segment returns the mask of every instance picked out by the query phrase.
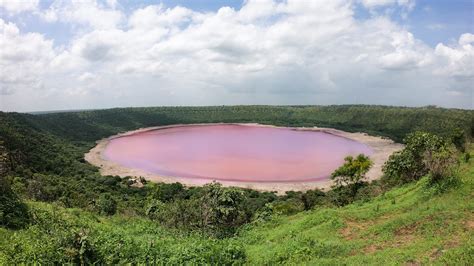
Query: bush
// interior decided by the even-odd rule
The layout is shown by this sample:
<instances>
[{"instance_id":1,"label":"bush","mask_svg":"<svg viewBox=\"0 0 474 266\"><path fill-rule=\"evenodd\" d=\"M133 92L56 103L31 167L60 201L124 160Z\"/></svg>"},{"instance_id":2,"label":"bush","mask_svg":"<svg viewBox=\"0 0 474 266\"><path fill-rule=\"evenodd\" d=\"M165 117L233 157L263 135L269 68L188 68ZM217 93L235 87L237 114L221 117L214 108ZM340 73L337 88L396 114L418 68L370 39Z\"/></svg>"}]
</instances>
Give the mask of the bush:
<instances>
[{"instance_id":1,"label":"bush","mask_svg":"<svg viewBox=\"0 0 474 266\"><path fill-rule=\"evenodd\" d=\"M332 205L340 207L351 203L355 201L358 191L366 186L367 186L368 183L363 182L359 182L359 183L350 184L345 186L339 186L335 187L326 193L327 199Z\"/></svg>"},{"instance_id":2,"label":"bush","mask_svg":"<svg viewBox=\"0 0 474 266\"><path fill-rule=\"evenodd\" d=\"M313 189L315 190L309 190L302 194L301 199L304 205L304 210L309 210L313 208L314 206L318 205L322 205L325 201L325 196L326 196L324 192L318 189Z\"/></svg>"},{"instance_id":3,"label":"bush","mask_svg":"<svg viewBox=\"0 0 474 266\"><path fill-rule=\"evenodd\" d=\"M467 139L464 130L460 129L461 128L457 128L453 130L453 132L450 137L451 141L459 151L464 152L465 152L466 148Z\"/></svg>"},{"instance_id":4,"label":"bush","mask_svg":"<svg viewBox=\"0 0 474 266\"><path fill-rule=\"evenodd\" d=\"M430 179L432 183L437 183L441 182L450 177L455 176L455 172L457 168L458 164L458 160L455 152L451 147L445 146L435 151L429 150L425 152L424 162L430 174Z\"/></svg>"},{"instance_id":5,"label":"bush","mask_svg":"<svg viewBox=\"0 0 474 266\"><path fill-rule=\"evenodd\" d=\"M239 189L235 188L224 188L218 183L212 183L204 186L204 194L201 199L202 219L203 224L211 228L217 228L218 234L223 233L225 234L234 232L237 227L245 223L245 214L243 206L240 204L243 202L244 196L243 192Z\"/></svg>"},{"instance_id":6,"label":"bush","mask_svg":"<svg viewBox=\"0 0 474 266\"><path fill-rule=\"evenodd\" d=\"M464 153L463 158L464 162L468 163L471 157L471 156L469 152L465 152L467 153Z\"/></svg>"},{"instance_id":7,"label":"bush","mask_svg":"<svg viewBox=\"0 0 474 266\"><path fill-rule=\"evenodd\" d=\"M159 200L151 199L146 206L145 215L152 220L163 222L164 222L164 218L166 217L165 213L167 212L167 208L166 210L167 205L160 201Z\"/></svg>"},{"instance_id":8,"label":"bush","mask_svg":"<svg viewBox=\"0 0 474 266\"><path fill-rule=\"evenodd\" d=\"M191 199L187 200L179 199L167 204L164 210L163 215L164 224L171 227L175 227L185 229L209 229L208 225L203 222L204 212L202 208L201 202L197 199Z\"/></svg>"},{"instance_id":9,"label":"bush","mask_svg":"<svg viewBox=\"0 0 474 266\"><path fill-rule=\"evenodd\" d=\"M298 199L292 198L287 200L274 202L272 205L273 212L279 214L287 215L291 215L295 214L304 210L304 205L302 201Z\"/></svg>"},{"instance_id":10,"label":"bush","mask_svg":"<svg viewBox=\"0 0 474 266\"><path fill-rule=\"evenodd\" d=\"M117 205L116 201L112 198L110 194L106 193L108 194L101 194L99 198L97 199L96 203L96 207L97 211L101 214L107 215L111 215L115 214L117 209Z\"/></svg>"},{"instance_id":11,"label":"bush","mask_svg":"<svg viewBox=\"0 0 474 266\"><path fill-rule=\"evenodd\" d=\"M258 210L255 214L252 220L253 223L258 223L265 222L271 220L274 211L273 210L273 206L271 203L267 203L264 207Z\"/></svg>"},{"instance_id":12,"label":"bush","mask_svg":"<svg viewBox=\"0 0 474 266\"><path fill-rule=\"evenodd\" d=\"M378 196L379 195L384 191L382 186L381 186L380 182L375 181L371 181L373 182L366 184L358 189L355 196L354 201L361 201L366 202L373 198Z\"/></svg>"},{"instance_id":13,"label":"bush","mask_svg":"<svg viewBox=\"0 0 474 266\"><path fill-rule=\"evenodd\" d=\"M180 198L185 198L186 196L186 190L182 184L180 183L171 183L173 184L159 183L161 184L157 184L151 194L152 197L159 200L163 202L169 202L175 199Z\"/></svg>"},{"instance_id":14,"label":"bush","mask_svg":"<svg viewBox=\"0 0 474 266\"><path fill-rule=\"evenodd\" d=\"M30 218L27 206L23 203L20 199L11 189L11 185L9 180L5 177L0 176L0 226L15 229L22 228L26 226L29 222Z\"/></svg>"},{"instance_id":15,"label":"bush","mask_svg":"<svg viewBox=\"0 0 474 266\"><path fill-rule=\"evenodd\" d=\"M447 146L447 142L442 138L432 134L424 132L416 132L408 135L404 141L406 145L404 149L391 155L388 160L383 166L384 180L387 185L391 186L403 184L413 181L418 180L429 172L424 160L426 152L435 152Z\"/></svg>"}]
</instances>

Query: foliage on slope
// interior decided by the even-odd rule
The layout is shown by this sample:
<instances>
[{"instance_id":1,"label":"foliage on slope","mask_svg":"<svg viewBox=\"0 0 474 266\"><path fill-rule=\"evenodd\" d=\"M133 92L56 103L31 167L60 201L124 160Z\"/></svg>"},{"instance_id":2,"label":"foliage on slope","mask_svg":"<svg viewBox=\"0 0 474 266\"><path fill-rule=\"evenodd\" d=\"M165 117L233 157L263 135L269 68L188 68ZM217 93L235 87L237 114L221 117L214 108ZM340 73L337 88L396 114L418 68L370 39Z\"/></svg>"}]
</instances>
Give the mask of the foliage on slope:
<instances>
[{"instance_id":1,"label":"foliage on slope","mask_svg":"<svg viewBox=\"0 0 474 266\"><path fill-rule=\"evenodd\" d=\"M201 264L218 262L227 263L243 261L245 254L241 246L235 244L233 240L218 240L194 234L186 234L178 231L166 229L147 219L137 217L129 218L118 216L108 218L77 209L65 209L56 205L31 202L30 206L34 217L34 223L26 229L15 231L0 229L0 265L25 263L30 264L34 262L43 264L62 263L81 263L120 264L133 262L138 263L154 263L161 264L165 263L178 264L189 262Z\"/></svg>"},{"instance_id":2,"label":"foliage on slope","mask_svg":"<svg viewBox=\"0 0 474 266\"><path fill-rule=\"evenodd\" d=\"M361 265L438 263L442 264L471 265L474 261L474 200L472 192L474 188L474 165L471 161L470 165L462 165L462 184L446 193L442 194L433 193L427 176L417 183L413 183L392 190L368 202L357 202L341 208L322 208L288 217L280 217L266 224L253 226L241 234L240 238L246 249L248 264L274 264L279 263L298 264Z\"/></svg>"},{"instance_id":3,"label":"foliage on slope","mask_svg":"<svg viewBox=\"0 0 474 266\"><path fill-rule=\"evenodd\" d=\"M467 163L462 163L460 171L461 183L442 194L436 193L426 177L417 182L394 189L376 198L366 201L359 201L341 208L323 207L289 216L279 214L268 220L258 220L242 229L235 237L223 239L210 238L205 235L174 230L165 228L152 221L141 217L118 215L107 217L77 209L68 209L52 204L30 202L34 223L27 228L14 231L0 228L0 264L25 263L68 263L145 263L236 264L290 264L359 265L364 264L381 265L431 263L442 264L469 265L474 262L474 201L472 192L474 188L474 160Z\"/></svg>"}]
</instances>

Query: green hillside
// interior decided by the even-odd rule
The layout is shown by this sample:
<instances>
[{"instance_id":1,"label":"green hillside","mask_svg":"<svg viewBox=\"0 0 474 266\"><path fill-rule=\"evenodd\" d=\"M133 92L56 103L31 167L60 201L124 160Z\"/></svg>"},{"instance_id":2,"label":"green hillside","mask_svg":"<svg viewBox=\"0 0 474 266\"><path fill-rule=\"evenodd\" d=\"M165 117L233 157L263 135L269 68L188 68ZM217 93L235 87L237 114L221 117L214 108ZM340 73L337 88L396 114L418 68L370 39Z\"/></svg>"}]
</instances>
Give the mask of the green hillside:
<instances>
[{"instance_id":1,"label":"green hillside","mask_svg":"<svg viewBox=\"0 0 474 266\"><path fill-rule=\"evenodd\" d=\"M276 216L270 221L251 224L243 228L232 238L216 239L193 233L185 233L164 228L145 218L118 215L111 217L106 217L78 209L66 209L57 205L32 202L28 203L37 222L28 228L14 231L0 228L0 264L43 262L80 262L80 257L85 262L122 263L129 262L144 263L148 262L171 263L201 263L274 264L278 263L301 264L359 265L364 264L412 264L427 263L461 265L471 265L474 261L474 161L461 165L462 184L446 193L436 195L426 187L426 178L418 182L394 189L368 202L357 202L341 208L320 208L290 216Z\"/></svg>"},{"instance_id":2,"label":"green hillside","mask_svg":"<svg viewBox=\"0 0 474 266\"><path fill-rule=\"evenodd\" d=\"M120 108L100 110L44 114L38 115L21 115L22 123L26 123L34 127L61 137L76 141L93 141L123 131L144 127L173 124L207 123L226 122L269 124L287 126L308 126L331 127L348 131L360 131L389 137L400 143L407 133L414 131L422 130L444 135L451 129L460 128L470 133L474 133L474 111L431 107L414 108L366 105L336 105L334 106L221 106L199 107L157 107L135 108Z\"/></svg>"},{"instance_id":3,"label":"green hillside","mask_svg":"<svg viewBox=\"0 0 474 266\"><path fill-rule=\"evenodd\" d=\"M337 265L346 264L360 265L369 264L416 264L423 263L456 264L473 265L474 256L474 162L462 166L462 183L458 188L441 195L433 195L426 187L426 178L417 183L394 189L366 203L354 203L341 208L323 208L287 217L281 217L272 222L253 227L249 230L243 232L239 238L244 242L250 264L270 264L281 263L300 264L304 263L316 265L329 264Z\"/></svg>"}]
</instances>

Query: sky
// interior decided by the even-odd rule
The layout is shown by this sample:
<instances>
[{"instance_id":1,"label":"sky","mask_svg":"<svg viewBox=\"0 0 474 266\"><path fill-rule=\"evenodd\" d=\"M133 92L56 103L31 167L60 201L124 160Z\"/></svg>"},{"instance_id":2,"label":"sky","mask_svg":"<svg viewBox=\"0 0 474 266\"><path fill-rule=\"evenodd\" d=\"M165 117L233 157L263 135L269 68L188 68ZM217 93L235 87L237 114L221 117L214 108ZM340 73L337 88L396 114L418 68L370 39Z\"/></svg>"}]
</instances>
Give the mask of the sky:
<instances>
[{"instance_id":1,"label":"sky","mask_svg":"<svg viewBox=\"0 0 474 266\"><path fill-rule=\"evenodd\" d=\"M54 110L89 109L135 106L220 105L246 105L253 104L286 105L373 104L407 106L435 105L452 108L474 109L474 0L192 0L99 0L0 0L0 111L24 112Z\"/></svg>"}]
</instances>

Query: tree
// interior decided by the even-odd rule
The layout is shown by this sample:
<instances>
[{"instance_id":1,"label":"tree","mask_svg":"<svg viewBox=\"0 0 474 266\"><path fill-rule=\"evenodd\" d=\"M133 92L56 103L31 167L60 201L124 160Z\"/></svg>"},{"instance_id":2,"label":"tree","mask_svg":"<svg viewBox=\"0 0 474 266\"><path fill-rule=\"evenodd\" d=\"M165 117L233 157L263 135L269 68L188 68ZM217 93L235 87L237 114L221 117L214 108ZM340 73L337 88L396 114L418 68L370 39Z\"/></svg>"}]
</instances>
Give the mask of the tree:
<instances>
[{"instance_id":1,"label":"tree","mask_svg":"<svg viewBox=\"0 0 474 266\"><path fill-rule=\"evenodd\" d=\"M5 176L7 173L9 169L8 156L7 150L6 149L3 145L3 143L4 142L0 141L0 176Z\"/></svg>"},{"instance_id":2,"label":"tree","mask_svg":"<svg viewBox=\"0 0 474 266\"><path fill-rule=\"evenodd\" d=\"M218 183L211 183L204 186L204 194L202 198L202 216L203 224L209 227L218 229L218 231L231 232L237 227L245 222L244 218L245 214L241 204L244 198L243 192L236 188L224 188Z\"/></svg>"},{"instance_id":3,"label":"tree","mask_svg":"<svg viewBox=\"0 0 474 266\"><path fill-rule=\"evenodd\" d=\"M427 151L434 152L439 150L448 145L445 139L430 133L424 132L414 132L407 136L404 141L406 145L404 149L391 155L383 167L384 178L385 182L391 185L403 184L420 179L424 175L428 174L429 170L424 161L425 155Z\"/></svg>"},{"instance_id":4,"label":"tree","mask_svg":"<svg viewBox=\"0 0 474 266\"><path fill-rule=\"evenodd\" d=\"M330 179L334 180L337 186L341 186L346 185L359 183L365 178L365 174L369 171L373 163L367 155L360 154L355 158L351 156L348 156L344 159L345 163L340 167L333 172Z\"/></svg>"},{"instance_id":5,"label":"tree","mask_svg":"<svg viewBox=\"0 0 474 266\"><path fill-rule=\"evenodd\" d=\"M177 198L182 198L186 195L186 191L184 187L181 183L174 183L170 184L162 183L157 185L152 193L152 197L159 200L163 202L169 202Z\"/></svg>"}]
</instances>

